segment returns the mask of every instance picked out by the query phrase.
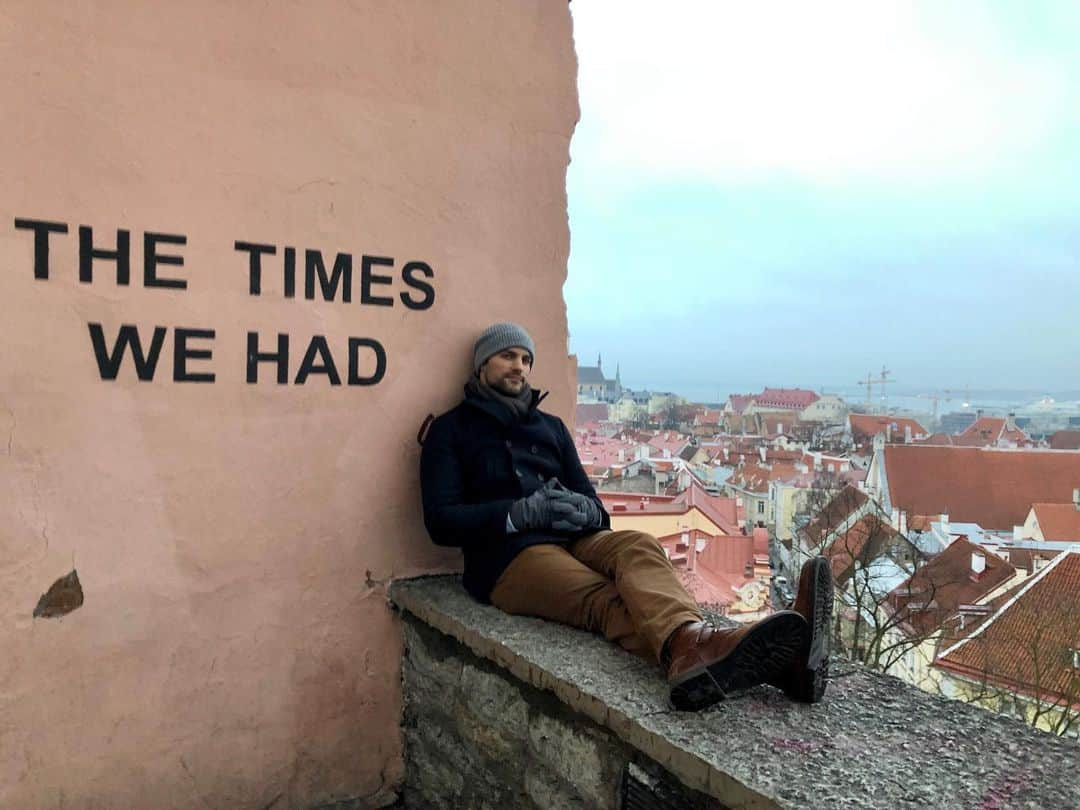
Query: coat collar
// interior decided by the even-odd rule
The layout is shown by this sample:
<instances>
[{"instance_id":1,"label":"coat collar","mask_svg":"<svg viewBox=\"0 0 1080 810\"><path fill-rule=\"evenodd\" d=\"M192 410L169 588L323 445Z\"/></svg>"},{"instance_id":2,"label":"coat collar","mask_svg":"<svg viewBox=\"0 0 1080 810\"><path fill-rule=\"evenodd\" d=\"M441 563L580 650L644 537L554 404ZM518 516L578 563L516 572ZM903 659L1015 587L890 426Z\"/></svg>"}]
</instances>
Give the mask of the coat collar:
<instances>
[{"instance_id":1,"label":"coat collar","mask_svg":"<svg viewBox=\"0 0 1080 810\"><path fill-rule=\"evenodd\" d=\"M515 421L506 407L497 402L472 395L466 387L464 403L476 408L495 419L505 427L511 426ZM532 400L529 406L529 418L533 416L542 400L547 397L549 392L541 392L533 388L532 393Z\"/></svg>"}]
</instances>

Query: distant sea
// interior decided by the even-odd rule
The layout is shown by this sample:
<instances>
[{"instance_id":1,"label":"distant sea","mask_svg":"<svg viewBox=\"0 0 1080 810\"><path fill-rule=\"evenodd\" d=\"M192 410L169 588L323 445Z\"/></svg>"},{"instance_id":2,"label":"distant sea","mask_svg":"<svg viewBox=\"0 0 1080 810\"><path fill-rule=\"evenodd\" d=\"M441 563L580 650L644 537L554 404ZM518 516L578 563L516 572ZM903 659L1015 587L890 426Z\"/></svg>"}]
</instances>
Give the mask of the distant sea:
<instances>
[{"instance_id":1,"label":"distant sea","mask_svg":"<svg viewBox=\"0 0 1080 810\"><path fill-rule=\"evenodd\" d=\"M1044 411L1073 413L1080 414L1080 389L1067 390L972 389L946 394L929 386L924 392L907 388L888 391L887 401L881 399L877 386L874 386L872 409L881 412L886 404L889 410L930 414L933 408L932 395L938 394L938 415L953 412L983 410L990 414L1023 413ZM764 383L725 384L676 382L642 382L626 380L623 385L634 390L646 389L656 392L672 392L693 402L723 404L731 393L745 394L759 392L765 387ZM785 387L802 387L839 396L852 406L865 406L866 394L860 387L831 387L786 385Z\"/></svg>"}]
</instances>

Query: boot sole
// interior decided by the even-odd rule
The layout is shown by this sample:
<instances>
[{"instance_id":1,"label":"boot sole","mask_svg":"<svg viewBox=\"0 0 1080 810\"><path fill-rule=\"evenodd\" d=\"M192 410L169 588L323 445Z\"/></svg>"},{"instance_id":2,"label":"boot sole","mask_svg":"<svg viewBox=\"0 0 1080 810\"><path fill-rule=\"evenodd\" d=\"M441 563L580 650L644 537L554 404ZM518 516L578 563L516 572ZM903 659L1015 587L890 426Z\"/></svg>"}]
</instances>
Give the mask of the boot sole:
<instances>
[{"instance_id":1,"label":"boot sole","mask_svg":"<svg viewBox=\"0 0 1080 810\"><path fill-rule=\"evenodd\" d=\"M808 623L810 632L808 645L804 654L805 663L784 677L779 685L788 696L800 702L815 703L822 699L827 688L831 632L831 620L834 602L834 591L833 580L828 562L820 557L814 560L812 583L811 612Z\"/></svg>"},{"instance_id":2,"label":"boot sole","mask_svg":"<svg viewBox=\"0 0 1080 810\"><path fill-rule=\"evenodd\" d=\"M730 694L767 682L792 664L807 644L807 629L805 620L797 613L786 612L773 615L762 621L761 625L743 638L729 654L722 658L684 673L671 687L669 701L674 709L685 711L700 710L723 700Z\"/></svg>"}]
</instances>

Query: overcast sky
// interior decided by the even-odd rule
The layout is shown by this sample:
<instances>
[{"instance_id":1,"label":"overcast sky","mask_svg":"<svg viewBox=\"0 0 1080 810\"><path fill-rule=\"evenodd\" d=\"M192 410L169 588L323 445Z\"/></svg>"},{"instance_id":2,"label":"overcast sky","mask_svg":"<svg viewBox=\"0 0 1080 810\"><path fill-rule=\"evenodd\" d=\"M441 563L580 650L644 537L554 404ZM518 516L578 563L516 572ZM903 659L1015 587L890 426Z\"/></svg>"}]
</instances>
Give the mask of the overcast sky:
<instances>
[{"instance_id":1,"label":"overcast sky","mask_svg":"<svg viewBox=\"0 0 1080 810\"><path fill-rule=\"evenodd\" d=\"M845 387L886 363L902 389L1009 387L1050 391L1080 388L1080 2L830 2L810 3L577 0L571 4L579 62L580 122L573 137L568 181L571 245L567 299L572 350L586 366L602 351L606 372L621 363L624 384L674 388L695 383L721 388L771 385Z\"/></svg>"}]
</instances>

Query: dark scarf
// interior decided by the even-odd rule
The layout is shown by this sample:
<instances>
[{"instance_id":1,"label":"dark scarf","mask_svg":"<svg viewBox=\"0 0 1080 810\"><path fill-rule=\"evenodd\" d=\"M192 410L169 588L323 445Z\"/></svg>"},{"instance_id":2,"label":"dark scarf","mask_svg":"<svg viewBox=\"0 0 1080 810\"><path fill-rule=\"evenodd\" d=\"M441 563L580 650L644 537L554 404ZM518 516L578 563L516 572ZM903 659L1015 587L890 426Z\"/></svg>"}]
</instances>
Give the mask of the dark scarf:
<instances>
[{"instance_id":1,"label":"dark scarf","mask_svg":"<svg viewBox=\"0 0 1080 810\"><path fill-rule=\"evenodd\" d=\"M526 381L521 392L515 396L508 396L495 389L478 377L471 377L465 387L467 393L478 398L500 403L508 410L514 419L519 421L527 417L532 408L533 398L533 391Z\"/></svg>"}]
</instances>

